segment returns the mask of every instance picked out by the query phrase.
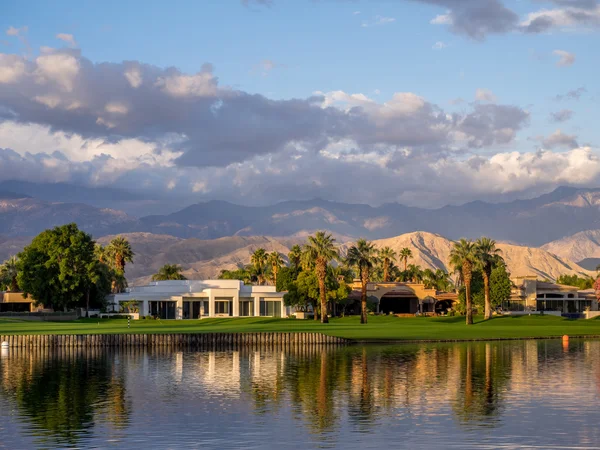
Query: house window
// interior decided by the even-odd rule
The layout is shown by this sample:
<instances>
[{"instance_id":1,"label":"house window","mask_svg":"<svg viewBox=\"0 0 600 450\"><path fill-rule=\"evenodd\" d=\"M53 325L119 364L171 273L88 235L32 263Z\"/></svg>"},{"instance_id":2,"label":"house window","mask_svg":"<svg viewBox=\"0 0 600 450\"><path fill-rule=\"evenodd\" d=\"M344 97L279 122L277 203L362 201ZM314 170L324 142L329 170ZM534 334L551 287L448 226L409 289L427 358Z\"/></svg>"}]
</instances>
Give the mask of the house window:
<instances>
[{"instance_id":1,"label":"house window","mask_svg":"<svg viewBox=\"0 0 600 450\"><path fill-rule=\"evenodd\" d=\"M228 301L215 301L215 314L220 315L231 315L230 308L230 302Z\"/></svg>"},{"instance_id":2,"label":"house window","mask_svg":"<svg viewBox=\"0 0 600 450\"><path fill-rule=\"evenodd\" d=\"M281 301L260 301L260 315L263 316L277 317L281 317Z\"/></svg>"}]
</instances>

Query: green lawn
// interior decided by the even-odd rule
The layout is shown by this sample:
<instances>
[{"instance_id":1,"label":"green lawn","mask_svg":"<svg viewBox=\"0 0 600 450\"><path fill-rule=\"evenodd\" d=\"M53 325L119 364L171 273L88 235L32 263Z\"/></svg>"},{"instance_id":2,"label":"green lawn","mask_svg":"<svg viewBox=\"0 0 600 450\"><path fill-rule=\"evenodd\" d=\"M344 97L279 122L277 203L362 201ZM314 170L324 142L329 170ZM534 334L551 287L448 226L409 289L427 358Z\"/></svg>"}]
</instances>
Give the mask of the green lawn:
<instances>
[{"instance_id":1,"label":"green lawn","mask_svg":"<svg viewBox=\"0 0 600 450\"><path fill-rule=\"evenodd\" d=\"M0 335L13 334L104 334L127 333L145 334L156 333L204 333L227 332L319 332L335 336L358 340L380 341L389 340L432 340L514 338L560 336L566 334L573 336L600 336L600 320L571 320L550 316L542 316L498 317L484 323L480 318L476 318L476 323L471 326L464 325L464 317L410 318L400 318L389 316L370 316L368 325L360 325L358 317L350 317L331 320L330 324L322 324L309 320L297 320L262 318L203 319L198 321L150 320L131 321L131 329L127 329L127 321L122 319L84 319L67 322L34 322L11 319L0 319Z\"/></svg>"}]
</instances>

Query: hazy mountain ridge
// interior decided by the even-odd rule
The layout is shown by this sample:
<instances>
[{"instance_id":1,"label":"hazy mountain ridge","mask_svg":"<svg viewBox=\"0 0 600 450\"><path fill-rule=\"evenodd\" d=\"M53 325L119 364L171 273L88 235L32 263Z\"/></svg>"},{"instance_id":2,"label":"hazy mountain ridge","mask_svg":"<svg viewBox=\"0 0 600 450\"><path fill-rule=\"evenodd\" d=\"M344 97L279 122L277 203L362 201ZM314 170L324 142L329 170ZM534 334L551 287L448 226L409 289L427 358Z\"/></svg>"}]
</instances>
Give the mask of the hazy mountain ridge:
<instances>
[{"instance_id":1,"label":"hazy mountain ridge","mask_svg":"<svg viewBox=\"0 0 600 450\"><path fill-rule=\"evenodd\" d=\"M179 264L184 268L184 274L190 279L204 279L217 277L222 269L232 270L249 263L252 252L261 247L269 252L276 251L286 255L292 245L305 243L305 237L281 238L261 236L235 236L211 240L181 239L170 236L134 233L124 235L131 243L136 254L135 263L128 265L126 274L131 284L144 284L164 263ZM562 259L541 249L498 243L512 276L536 275L541 278L554 279L563 274L591 275L591 273L571 261ZM413 256L408 263L431 269L441 268L450 272L448 264L452 241L442 236L426 232L414 232L391 238L373 241L378 248L390 245L398 254L401 248L407 247L412 250ZM340 243L340 249L343 255L353 242L348 241ZM112 237L104 237L98 240L105 245ZM398 260L397 265L402 268L402 263Z\"/></svg>"},{"instance_id":2,"label":"hazy mountain ridge","mask_svg":"<svg viewBox=\"0 0 600 450\"><path fill-rule=\"evenodd\" d=\"M540 247L559 256L576 261L581 261L587 259L600 258L600 229L594 229L583 231L548 243Z\"/></svg>"}]
</instances>

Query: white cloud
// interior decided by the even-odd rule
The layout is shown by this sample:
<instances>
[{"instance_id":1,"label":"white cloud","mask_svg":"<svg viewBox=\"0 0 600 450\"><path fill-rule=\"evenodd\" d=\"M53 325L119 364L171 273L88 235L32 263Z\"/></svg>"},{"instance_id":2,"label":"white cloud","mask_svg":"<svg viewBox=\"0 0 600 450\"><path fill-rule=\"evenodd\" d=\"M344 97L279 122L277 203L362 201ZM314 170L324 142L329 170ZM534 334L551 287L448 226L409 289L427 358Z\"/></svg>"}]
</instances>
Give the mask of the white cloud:
<instances>
[{"instance_id":1,"label":"white cloud","mask_svg":"<svg viewBox=\"0 0 600 450\"><path fill-rule=\"evenodd\" d=\"M544 9L535 12L529 13L524 21L520 24L523 30L527 32L537 33L550 31L554 29L560 29L564 31L570 31L588 27L595 28L600 27L600 5L590 8L582 8L576 7L553 9Z\"/></svg>"},{"instance_id":2,"label":"white cloud","mask_svg":"<svg viewBox=\"0 0 600 450\"><path fill-rule=\"evenodd\" d=\"M36 59L37 68L36 72L37 78L37 83L42 84L49 82L55 82L64 92L72 92L75 79L79 72L80 67L77 58L71 55L62 53L43 54Z\"/></svg>"},{"instance_id":3,"label":"white cloud","mask_svg":"<svg viewBox=\"0 0 600 450\"><path fill-rule=\"evenodd\" d=\"M4 54L0 53L0 83L13 83L17 81L25 72L25 62L19 57L15 55Z\"/></svg>"},{"instance_id":4,"label":"white cloud","mask_svg":"<svg viewBox=\"0 0 600 450\"><path fill-rule=\"evenodd\" d=\"M448 44L445 43L441 41L437 41L432 47L432 49L437 50L443 50L443 49L448 47Z\"/></svg>"},{"instance_id":5,"label":"white cloud","mask_svg":"<svg viewBox=\"0 0 600 450\"><path fill-rule=\"evenodd\" d=\"M159 87L165 92L175 97L212 97L216 95L217 89L217 85L216 80L211 72L207 71L203 71L193 75L188 75L176 74L159 78L154 85Z\"/></svg>"},{"instance_id":6,"label":"white cloud","mask_svg":"<svg viewBox=\"0 0 600 450\"><path fill-rule=\"evenodd\" d=\"M128 69L127 69L124 74L131 87L136 88L137 88L142 85L143 80L141 72L138 67L132 67Z\"/></svg>"},{"instance_id":7,"label":"white cloud","mask_svg":"<svg viewBox=\"0 0 600 450\"><path fill-rule=\"evenodd\" d=\"M570 66L574 64L576 58L575 54L562 50L555 50L554 49L553 54L559 57L559 59L556 64L559 67L565 67Z\"/></svg>"},{"instance_id":8,"label":"white cloud","mask_svg":"<svg viewBox=\"0 0 600 450\"><path fill-rule=\"evenodd\" d=\"M77 44L73 35L71 34L64 33L60 33L56 35L56 38L65 42L70 46L73 47L77 47Z\"/></svg>"},{"instance_id":9,"label":"white cloud","mask_svg":"<svg viewBox=\"0 0 600 450\"><path fill-rule=\"evenodd\" d=\"M452 17L448 14L441 14L443 15L438 15L430 21L431 24L442 25L448 25L453 23Z\"/></svg>"},{"instance_id":10,"label":"white cloud","mask_svg":"<svg viewBox=\"0 0 600 450\"><path fill-rule=\"evenodd\" d=\"M118 102L108 102L105 107L105 111L112 114L126 114L130 111L126 104Z\"/></svg>"},{"instance_id":11,"label":"white cloud","mask_svg":"<svg viewBox=\"0 0 600 450\"><path fill-rule=\"evenodd\" d=\"M475 99L479 101L494 103L497 101L497 97L495 95L492 91L488 89L478 88L476 91Z\"/></svg>"},{"instance_id":12,"label":"white cloud","mask_svg":"<svg viewBox=\"0 0 600 450\"><path fill-rule=\"evenodd\" d=\"M15 28L17 27L10 26L6 31L6 35L11 36L19 36L27 32L29 27L25 26L20 28Z\"/></svg>"}]
</instances>

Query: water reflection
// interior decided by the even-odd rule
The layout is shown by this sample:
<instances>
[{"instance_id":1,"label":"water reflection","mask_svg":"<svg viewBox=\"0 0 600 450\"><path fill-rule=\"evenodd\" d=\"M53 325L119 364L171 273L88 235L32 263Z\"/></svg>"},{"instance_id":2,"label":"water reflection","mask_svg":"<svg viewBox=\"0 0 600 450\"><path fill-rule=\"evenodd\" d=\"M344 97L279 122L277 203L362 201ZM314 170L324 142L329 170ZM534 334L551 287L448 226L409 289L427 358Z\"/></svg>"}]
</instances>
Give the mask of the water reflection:
<instances>
[{"instance_id":1,"label":"water reflection","mask_svg":"<svg viewBox=\"0 0 600 450\"><path fill-rule=\"evenodd\" d=\"M117 352L100 350L14 351L0 357L0 408L10 412L0 424L0 447L61 446L173 446L292 448L302 442L309 446L351 448L388 443L391 438L413 448L495 446L521 444L551 445L568 444L591 445L600 437L594 420L600 385L600 341L572 341L566 350L559 341L525 341L521 342L399 346L361 346L341 348L243 349L231 352L181 352L166 348L146 351L132 350Z\"/></svg>"}]
</instances>

